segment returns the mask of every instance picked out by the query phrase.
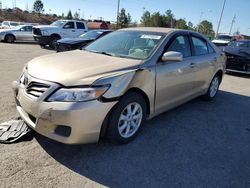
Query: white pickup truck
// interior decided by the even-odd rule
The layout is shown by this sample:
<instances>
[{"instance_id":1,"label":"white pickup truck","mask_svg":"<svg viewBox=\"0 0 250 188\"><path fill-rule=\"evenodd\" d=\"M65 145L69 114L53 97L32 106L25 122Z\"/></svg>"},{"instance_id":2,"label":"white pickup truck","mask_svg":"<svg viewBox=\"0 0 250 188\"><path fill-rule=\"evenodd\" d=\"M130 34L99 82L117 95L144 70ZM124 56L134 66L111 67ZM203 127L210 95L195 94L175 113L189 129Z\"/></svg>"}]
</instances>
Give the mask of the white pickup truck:
<instances>
[{"instance_id":1,"label":"white pickup truck","mask_svg":"<svg viewBox=\"0 0 250 188\"><path fill-rule=\"evenodd\" d=\"M34 39L38 41L41 47L48 45L52 48L55 48L56 42L58 40L64 38L73 38L78 37L82 34L88 31L88 27L86 23L87 22L75 20L59 20L54 22L50 25L46 25L34 26L33 29L33 33Z\"/></svg>"}]
</instances>

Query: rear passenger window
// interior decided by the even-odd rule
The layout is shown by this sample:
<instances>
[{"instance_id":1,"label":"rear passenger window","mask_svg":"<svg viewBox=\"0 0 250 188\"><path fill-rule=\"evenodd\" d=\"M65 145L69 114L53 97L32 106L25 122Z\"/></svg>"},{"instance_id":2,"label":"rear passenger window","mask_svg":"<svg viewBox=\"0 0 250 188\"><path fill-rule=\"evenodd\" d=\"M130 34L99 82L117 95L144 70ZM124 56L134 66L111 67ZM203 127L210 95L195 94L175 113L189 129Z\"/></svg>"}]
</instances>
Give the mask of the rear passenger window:
<instances>
[{"instance_id":1,"label":"rear passenger window","mask_svg":"<svg viewBox=\"0 0 250 188\"><path fill-rule=\"evenodd\" d=\"M85 27L84 23L78 22L77 23L77 29L85 29Z\"/></svg>"},{"instance_id":2,"label":"rear passenger window","mask_svg":"<svg viewBox=\"0 0 250 188\"><path fill-rule=\"evenodd\" d=\"M192 37L192 41L194 46L194 51L196 56L208 54L208 49L206 41L202 40L202 39L194 37Z\"/></svg>"},{"instance_id":3,"label":"rear passenger window","mask_svg":"<svg viewBox=\"0 0 250 188\"><path fill-rule=\"evenodd\" d=\"M174 40L170 45L167 51L174 51L182 53L183 57L187 57L191 56L191 50L189 41L187 36L179 36L174 39Z\"/></svg>"}]
</instances>

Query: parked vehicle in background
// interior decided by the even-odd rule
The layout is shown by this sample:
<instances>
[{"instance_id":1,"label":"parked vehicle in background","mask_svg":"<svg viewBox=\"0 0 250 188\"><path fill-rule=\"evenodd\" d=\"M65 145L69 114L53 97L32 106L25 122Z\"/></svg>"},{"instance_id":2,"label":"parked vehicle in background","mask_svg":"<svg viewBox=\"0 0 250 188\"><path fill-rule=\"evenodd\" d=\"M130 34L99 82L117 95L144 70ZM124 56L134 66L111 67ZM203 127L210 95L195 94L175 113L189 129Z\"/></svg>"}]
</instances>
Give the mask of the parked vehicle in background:
<instances>
[{"instance_id":1,"label":"parked vehicle in background","mask_svg":"<svg viewBox=\"0 0 250 188\"><path fill-rule=\"evenodd\" d=\"M21 25L29 25L34 26L39 24L37 23L29 23L21 22L7 21L3 21L1 25L0 23L0 29L13 29L18 26Z\"/></svg>"},{"instance_id":2,"label":"parked vehicle in background","mask_svg":"<svg viewBox=\"0 0 250 188\"><path fill-rule=\"evenodd\" d=\"M1 27L1 29L11 29L16 27L20 25L23 25L25 23L21 22L7 21L3 21Z\"/></svg>"},{"instance_id":3,"label":"parked vehicle in background","mask_svg":"<svg viewBox=\"0 0 250 188\"><path fill-rule=\"evenodd\" d=\"M227 57L226 67L226 71L231 72L236 72L241 73L250 74L250 40L242 40L238 41L233 41L228 44L228 46L224 47L223 46L223 51L224 51Z\"/></svg>"},{"instance_id":4,"label":"parked vehicle in background","mask_svg":"<svg viewBox=\"0 0 250 188\"><path fill-rule=\"evenodd\" d=\"M196 32L166 28L129 28L113 32L95 41L82 50L47 55L30 61L24 68L19 80L13 83L17 109L22 119L33 129L43 135L60 142L71 144L97 142L99 138L105 136L114 143L126 143L134 139L143 125L146 118L151 118L165 111L175 107L199 96L203 96L207 101L215 98L222 80L226 58L224 54L202 35Z\"/></svg>"},{"instance_id":5,"label":"parked vehicle in background","mask_svg":"<svg viewBox=\"0 0 250 188\"><path fill-rule=\"evenodd\" d=\"M54 49L56 45L57 40L64 38L75 38L88 31L88 27L86 23L84 21L72 20L58 20L47 26L46 25L34 26L33 28L33 32L35 40L39 40L38 41L41 47L48 45L52 48Z\"/></svg>"},{"instance_id":6,"label":"parked vehicle in background","mask_svg":"<svg viewBox=\"0 0 250 188\"><path fill-rule=\"evenodd\" d=\"M101 37L113 31L109 30L92 30L83 34L76 38L67 38L58 40L56 44L56 51L59 52L67 51L71 50L80 49L88 44Z\"/></svg>"},{"instance_id":7,"label":"parked vehicle in background","mask_svg":"<svg viewBox=\"0 0 250 188\"><path fill-rule=\"evenodd\" d=\"M33 38L32 27L34 26L28 25L21 25L11 29L1 29L0 32L0 41L4 41L9 43L13 43L15 41L30 41L34 40Z\"/></svg>"},{"instance_id":8,"label":"parked vehicle in background","mask_svg":"<svg viewBox=\"0 0 250 188\"><path fill-rule=\"evenodd\" d=\"M212 43L213 43L217 46L224 46L228 45L228 43L234 38L232 36L228 35L224 35L226 34L222 35L218 35L213 41L212 39Z\"/></svg>"}]
</instances>

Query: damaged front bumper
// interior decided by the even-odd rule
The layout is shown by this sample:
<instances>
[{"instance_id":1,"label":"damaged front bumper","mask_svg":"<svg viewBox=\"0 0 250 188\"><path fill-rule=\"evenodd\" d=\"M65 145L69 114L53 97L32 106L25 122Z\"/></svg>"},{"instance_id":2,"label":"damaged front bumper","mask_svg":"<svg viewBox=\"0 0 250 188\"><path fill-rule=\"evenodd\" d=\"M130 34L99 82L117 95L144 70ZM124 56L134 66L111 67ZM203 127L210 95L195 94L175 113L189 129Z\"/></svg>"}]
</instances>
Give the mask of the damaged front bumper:
<instances>
[{"instance_id":1,"label":"damaged front bumper","mask_svg":"<svg viewBox=\"0 0 250 188\"><path fill-rule=\"evenodd\" d=\"M22 119L33 129L37 132L47 137L62 143L71 144L93 143L98 142L100 136L101 128L103 122L106 116L111 109L117 102L112 102L104 103L97 100L90 101L86 102L45 102L43 99L45 96L35 99L27 95L25 88L20 87L19 83L13 81L13 87L15 95L17 109ZM43 95L47 95L53 91L49 91Z\"/></svg>"}]
</instances>

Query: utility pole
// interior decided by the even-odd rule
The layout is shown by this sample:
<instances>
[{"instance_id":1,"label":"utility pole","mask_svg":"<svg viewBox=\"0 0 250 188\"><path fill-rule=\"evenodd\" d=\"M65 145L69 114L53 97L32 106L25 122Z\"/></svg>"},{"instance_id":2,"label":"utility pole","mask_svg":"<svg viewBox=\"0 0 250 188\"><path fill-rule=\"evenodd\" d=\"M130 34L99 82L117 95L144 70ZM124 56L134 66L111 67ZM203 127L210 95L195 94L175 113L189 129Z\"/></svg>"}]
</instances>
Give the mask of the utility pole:
<instances>
[{"instance_id":1,"label":"utility pole","mask_svg":"<svg viewBox=\"0 0 250 188\"><path fill-rule=\"evenodd\" d=\"M223 4L220 16L217 29L215 36L215 38L218 34L221 22L221 21L223 14L225 6L226 0L224 0L223 3Z\"/></svg>"},{"instance_id":2,"label":"utility pole","mask_svg":"<svg viewBox=\"0 0 250 188\"><path fill-rule=\"evenodd\" d=\"M29 11L28 1L27 3L26 1L26 11Z\"/></svg>"},{"instance_id":3,"label":"utility pole","mask_svg":"<svg viewBox=\"0 0 250 188\"><path fill-rule=\"evenodd\" d=\"M120 4L120 0L118 0L117 14L117 30L118 28L118 24L119 14Z\"/></svg>"},{"instance_id":4,"label":"utility pole","mask_svg":"<svg viewBox=\"0 0 250 188\"><path fill-rule=\"evenodd\" d=\"M198 33L200 25L202 17L204 13L205 12L201 12L199 20L197 29L196 30Z\"/></svg>"},{"instance_id":5,"label":"utility pole","mask_svg":"<svg viewBox=\"0 0 250 188\"><path fill-rule=\"evenodd\" d=\"M232 20L230 28L229 35L231 35L232 29L235 22L236 16L235 14Z\"/></svg>"},{"instance_id":6,"label":"utility pole","mask_svg":"<svg viewBox=\"0 0 250 188\"><path fill-rule=\"evenodd\" d=\"M1 0L0 1L0 10L2 10L2 4Z\"/></svg>"},{"instance_id":7,"label":"utility pole","mask_svg":"<svg viewBox=\"0 0 250 188\"><path fill-rule=\"evenodd\" d=\"M16 9L16 0L13 0L12 4L13 2L13 9Z\"/></svg>"}]
</instances>

